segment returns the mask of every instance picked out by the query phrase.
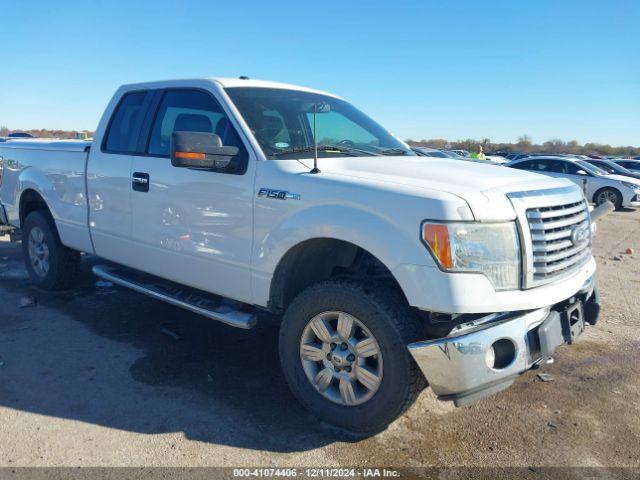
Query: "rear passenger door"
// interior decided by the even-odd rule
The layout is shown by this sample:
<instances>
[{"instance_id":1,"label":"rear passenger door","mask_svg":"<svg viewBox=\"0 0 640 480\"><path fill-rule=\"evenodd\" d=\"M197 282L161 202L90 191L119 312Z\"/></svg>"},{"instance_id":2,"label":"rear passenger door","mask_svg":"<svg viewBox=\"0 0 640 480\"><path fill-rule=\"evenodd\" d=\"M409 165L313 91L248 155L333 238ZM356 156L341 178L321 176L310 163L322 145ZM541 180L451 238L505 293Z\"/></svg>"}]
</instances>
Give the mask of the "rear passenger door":
<instances>
[{"instance_id":1,"label":"rear passenger door","mask_svg":"<svg viewBox=\"0 0 640 480\"><path fill-rule=\"evenodd\" d=\"M130 202L131 190L131 169L134 155L140 151L139 138L142 126L154 93L148 90L126 92L119 100L104 131L101 145L92 145L87 166L87 185L89 209L89 224L94 248L97 255L119 263L128 264L131 244L132 215Z\"/></svg>"},{"instance_id":2,"label":"rear passenger door","mask_svg":"<svg viewBox=\"0 0 640 480\"><path fill-rule=\"evenodd\" d=\"M200 89L167 89L158 96L148 127L148 140L144 155L133 157L131 190L133 254L136 268L186 285L244 301L250 301L250 265L252 236L255 159L249 158L250 150L246 148L229 116L213 93ZM237 146L247 167L242 173L225 173L206 170L173 167L170 158L171 135L174 131L208 132L219 135L224 146Z\"/></svg>"}]
</instances>

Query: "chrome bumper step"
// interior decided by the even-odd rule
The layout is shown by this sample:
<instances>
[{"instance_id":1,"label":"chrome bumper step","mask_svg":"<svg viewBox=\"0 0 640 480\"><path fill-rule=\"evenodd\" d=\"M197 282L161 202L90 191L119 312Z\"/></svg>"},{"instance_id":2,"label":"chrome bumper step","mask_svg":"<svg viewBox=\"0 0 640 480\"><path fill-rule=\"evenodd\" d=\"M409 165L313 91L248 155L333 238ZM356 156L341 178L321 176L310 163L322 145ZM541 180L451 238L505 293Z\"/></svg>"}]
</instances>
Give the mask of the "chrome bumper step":
<instances>
[{"instance_id":1,"label":"chrome bumper step","mask_svg":"<svg viewBox=\"0 0 640 480\"><path fill-rule=\"evenodd\" d=\"M237 302L182 285L131 269L119 266L103 265L96 265L91 269L95 275L110 282L156 299L237 328L249 329L255 326L257 317L253 313L241 311Z\"/></svg>"}]
</instances>

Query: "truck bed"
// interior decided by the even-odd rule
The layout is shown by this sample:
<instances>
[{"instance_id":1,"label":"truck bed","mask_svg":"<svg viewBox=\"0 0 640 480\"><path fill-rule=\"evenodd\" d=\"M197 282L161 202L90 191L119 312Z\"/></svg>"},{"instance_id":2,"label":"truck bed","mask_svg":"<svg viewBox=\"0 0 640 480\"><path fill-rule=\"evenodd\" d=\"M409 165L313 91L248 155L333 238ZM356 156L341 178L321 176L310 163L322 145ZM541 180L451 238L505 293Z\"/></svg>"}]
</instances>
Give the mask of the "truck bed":
<instances>
[{"instance_id":1,"label":"truck bed","mask_svg":"<svg viewBox=\"0 0 640 480\"><path fill-rule=\"evenodd\" d=\"M49 150L74 151L86 151L91 146L92 142L83 140L67 140L40 138L36 138L32 139L10 140L2 143L1 147L24 149Z\"/></svg>"},{"instance_id":2,"label":"truck bed","mask_svg":"<svg viewBox=\"0 0 640 480\"><path fill-rule=\"evenodd\" d=\"M55 220L62 242L72 248L84 251L89 250L91 244L88 229L88 208L85 177L87 159L91 142L79 140L33 139L0 142L0 155L4 164L3 180L0 189L0 203L4 204L9 224L20 228L20 209L19 200L25 190L32 190L45 200Z\"/></svg>"}]
</instances>

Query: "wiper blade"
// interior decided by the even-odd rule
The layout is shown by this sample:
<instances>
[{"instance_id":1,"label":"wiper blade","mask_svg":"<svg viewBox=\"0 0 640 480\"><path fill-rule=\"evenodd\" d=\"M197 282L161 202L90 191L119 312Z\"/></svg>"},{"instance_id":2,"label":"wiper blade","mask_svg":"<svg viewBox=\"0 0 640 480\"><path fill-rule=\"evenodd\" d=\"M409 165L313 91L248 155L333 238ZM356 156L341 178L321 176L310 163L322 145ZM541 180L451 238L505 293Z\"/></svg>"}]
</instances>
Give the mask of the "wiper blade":
<instances>
[{"instance_id":1,"label":"wiper blade","mask_svg":"<svg viewBox=\"0 0 640 480\"><path fill-rule=\"evenodd\" d=\"M364 154L368 156L379 156L380 154L360 149L349 147L334 145L318 145L317 150L320 152L338 152L353 156L359 156L359 154ZM272 153L272 155L276 156L290 154L294 153L313 152L316 148L312 145L308 146L300 147L294 147L282 150Z\"/></svg>"}]
</instances>

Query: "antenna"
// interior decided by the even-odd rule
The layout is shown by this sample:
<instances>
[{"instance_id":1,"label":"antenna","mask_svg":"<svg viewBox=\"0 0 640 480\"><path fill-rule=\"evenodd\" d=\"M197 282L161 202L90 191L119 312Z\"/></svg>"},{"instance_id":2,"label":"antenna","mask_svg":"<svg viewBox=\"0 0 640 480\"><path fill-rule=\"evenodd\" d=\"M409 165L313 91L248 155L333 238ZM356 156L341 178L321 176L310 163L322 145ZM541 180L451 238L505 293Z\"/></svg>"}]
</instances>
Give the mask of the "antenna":
<instances>
[{"instance_id":1,"label":"antenna","mask_svg":"<svg viewBox=\"0 0 640 480\"><path fill-rule=\"evenodd\" d=\"M321 173L317 166L318 158L318 152L317 129L317 102L314 102L313 128L314 144L314 166L310 173L313 174Z\"/></svg>"}]
</instances>

